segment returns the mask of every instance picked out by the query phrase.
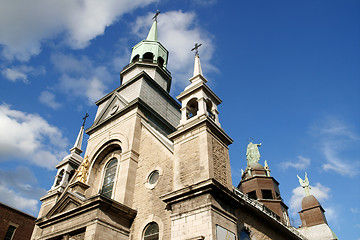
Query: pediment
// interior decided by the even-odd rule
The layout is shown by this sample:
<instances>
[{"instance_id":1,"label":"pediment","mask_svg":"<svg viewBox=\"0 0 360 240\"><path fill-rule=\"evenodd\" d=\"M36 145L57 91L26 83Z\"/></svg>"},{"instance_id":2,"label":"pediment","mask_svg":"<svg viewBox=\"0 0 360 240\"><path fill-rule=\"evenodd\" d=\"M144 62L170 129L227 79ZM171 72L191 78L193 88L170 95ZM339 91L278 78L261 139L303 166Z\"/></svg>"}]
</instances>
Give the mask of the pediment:
<instances>
[{"instance_id":1,"label":"pediment","mask_svg":"<svg viewBox=\"0 0 360 240\"><path fill-rule=\"evenodd\" d=\"M122 97L121 97L119 93L115 92L114 92L112 96L107 102L105 106L100 113L96 119L95 119L93 127L97 126L97 125L106 120L110 118L127 106L128 106L128 102Z\"/></svg>"},{"instance_id":2,"label":"pediment","mask_svg":"<svg viewBox=\"0 0 360 240\"><path fill-rule=\"evenodd\" d=\"M73 193L67 192L66 194L62 196L58 202L54 205L48 213L47 216L49 218L55 215L62 214L60 213L71 211L69 210L75 209L82 205L83 203L83 201Z\"/></svg>"}]
</instances>

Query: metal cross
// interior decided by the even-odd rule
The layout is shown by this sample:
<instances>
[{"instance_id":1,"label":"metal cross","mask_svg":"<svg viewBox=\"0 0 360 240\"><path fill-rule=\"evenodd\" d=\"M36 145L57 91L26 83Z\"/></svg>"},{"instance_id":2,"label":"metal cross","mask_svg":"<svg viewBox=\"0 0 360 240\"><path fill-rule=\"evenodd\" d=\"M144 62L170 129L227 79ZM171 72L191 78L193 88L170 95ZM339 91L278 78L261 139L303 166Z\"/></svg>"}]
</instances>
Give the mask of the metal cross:
<instances>
[{"instance_id":1,"label":"metal cross","mask_svg":"<svg viewBox=\"0 0 360 240\"><path fill-rule=\"evenodd\" d=\"M84 126L87 118L89 117L88 113L87 112L84 118L83 117L84 122L83 120L83 125L81 126Z\"/></svg>"},{"instance_id":2,"label":"metal cross","mask_svg":"<svg viewBox=\"0 0 360 240\"><path fill-rule=\"evenodd\" d=\"M191 51L194 51L195 49L195 55L199 55L198 52L198 48L203 44L200 44L196 43L195 46Z\"/></svg>"},{"instance_id":3,"label":"metal cross","mask_svg":"<svg viewBox=\"0 0 360 240\"><path fill-rule=\"evenodd\" d=\"M157 18L160 13L160 12L161 11L157 10L154 17L151 19L155 19L153 20L157 21Z\"/></svg>"}]
</instances>

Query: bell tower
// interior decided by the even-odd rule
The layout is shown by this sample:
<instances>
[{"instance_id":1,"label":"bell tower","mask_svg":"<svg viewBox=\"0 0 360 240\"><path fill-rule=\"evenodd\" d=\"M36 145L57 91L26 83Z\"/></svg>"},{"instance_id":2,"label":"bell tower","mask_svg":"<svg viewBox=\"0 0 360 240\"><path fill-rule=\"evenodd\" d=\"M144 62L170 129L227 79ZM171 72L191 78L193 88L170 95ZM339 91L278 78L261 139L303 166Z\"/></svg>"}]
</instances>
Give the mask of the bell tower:
<instances>
[{"instance_id":1,"label":"bell tower","mask_svg":"<svg viewBox=\"0 0 360 240\"><path fill-rule=\"evenodd\" d=\"M215 229L224 224L235 231L236 227L234 223L235 219L229 216L223 209L219 209L218 205L221 200L217 197L223 194L227 194L232 191L232 185L230 165L228 147L233 141L225 132L220 125L217 108L221 101L217 95L206 85L207 80L203 75L201 68L200 59L197 49L200 45L196 44L194 50L196 50L193 76L190 79L190 84L177 98L181 103L181 119L176 131L167 136L174 142L173 179L172 191L162 196L162 200L167 204L167 208L171 211L171 227L172 235L174 239L216 239L216 233Z\"/></svg>"},{"instance_id":2,"label":"bell tower","mask_svg":"<svg viewBox=\"0 0 360 240\"><path fill-rule=\"evenodd\" d=\"M79 155L83 152L81 148L83 139L84 129L84 123L81 127L74 145L70 150L70 154L63 158L63 160L56 165L57 173L55 177L54 182L51 188L46 195L41 198L42 203L41 208L39 213L39 217L41 217L47 213L54 205L69 183L76 170L84 159Z\"/></svg>"},{"instance_id":3,"label":"bell tower","mask_svg":"<svg viewBox=\"0 0 360 240\"><path fill-rule=\"evenodd\" d=\"M174 141L174 153L175 157L174 168L174 189L178 189L187 186L209 179L214 179L229 189L232 189L232 184L228 149L228 145L232 143L232 140L223 130L220 125L217 107L221 102L220 98L206 85L207 80L202 73L199 54L196 51L193 76L188 80L192 83L176 98L181 102L181 118L180 123L175 132L169 135L169 138ZM199 45L195 45L196 50Z\"/></svg>"}]
</instances>

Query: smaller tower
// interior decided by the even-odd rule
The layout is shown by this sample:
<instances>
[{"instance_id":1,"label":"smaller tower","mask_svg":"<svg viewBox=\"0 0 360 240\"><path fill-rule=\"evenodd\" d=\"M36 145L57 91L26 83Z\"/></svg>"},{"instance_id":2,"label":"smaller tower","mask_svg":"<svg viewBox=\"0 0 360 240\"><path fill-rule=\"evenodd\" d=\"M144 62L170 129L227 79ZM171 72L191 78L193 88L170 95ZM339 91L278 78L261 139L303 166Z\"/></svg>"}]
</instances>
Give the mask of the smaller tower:
<instances>
[{"instance_id":1,"label":"smaller tower","mask_svg":"<svg viewBox=\"0 0 360 240\"><path fill-rule=\"evenodd\" d=\"M222 102L206 84L207 81L202 74L199 55L196 50L195 58L194 71L193 75L190 79L190 84L177 98L181 103L181 119L176 131L167 136L174 142L173 177L173 182L172 191L166 194L161 197L171 212L171 228L173 239L216 239L216 231L221 231L218 226L223 224L236 229L234 222L230 216L232 214L224 214L223 210L219 210L219 196L224 196L233 190L228 147L233 141L220 126L218 118L217 105ZM196 44L194 50L201 46Z\"/></svg>"},{"instance_id":2,"label":"smaller tower","mask_svg":"<svg viewBox=\"0 0 360 240\"><path fill-rule=\"evenodd\" d=\"M200 58L197 49L201 45L195 44L195 48L192 50L196 49L193 76L188 80L192 83L185 88L185 89L177 98L182 104L181 113L180 128L189 123L193 121L208 117L219 127L221 127L219 120L217 106L222 102L216 95L206 84L207 81L203 75L200 62Z\"/></svg>"},{"instance_id":3,"label":"smaller tower","mask_svg":"<svg viewBox=\"0 0 360 240\"><path fill-rule=\"evenodd\" d=\"M174 166L174 189L177 189L207 180L212 178L218 181L229 189L232 189L232 184L228 147L233 141L220 126L218 115L217 107L221 102L220 98L206 85L207 81L202 73L199 54L197 50L200 45L196 44L194 50L196 50L193 76L188 80L191 82L177 98L182 103L180 124L175 132L169 135L169 138L174 141L174 153L175 157Z\"/></svg>"},{"instance_id":4,"label":"smaller tower","mask_svg":"<svg viewBox=\"0 0 360 240\"><path fill-rule=\"evenodd\" d=\"M270 169L266 160L264 164L266 166L264 167L259 163L260 157L260 153L258 149L261 145L250 142L248 145L246 154L247 158L247 166L246 170L242 174L242 178L238 186L238 188L250 198L257 200L262 203L276 214L283 223L289 226L290 224L289 218L287 210L288 208L282 200L279 188L279 184L274 178L270 176Z\"/></svg>"},{"instance_id":5,"label":"smaller tower","mask_svg":"<svg viewBox=\"0 0 360 240\"><path fill-rule=\"evenodd\" d=\"M84 124L80 129L78 136L73 147L69 150L70 154L63 158L63 160L56 166L57 170L57 175L56 175L54 183L50 191L54 191L57 190L61 192L63 191L63 190L67 185L69 181L74 174L76 170L83 160L83 158L79 155L83 152L81 149L84 131Z\"/></svg>"},{"instance_id":6,"label":"smaller tower","mask_svg":"<svg viewBox=\"0 0 360 240\"><path fill-rule=\"evenodd\" d=\"M305 192L305 196L302 200L302 209L299 213L302 223L301 227L297 229L303 235L310 239L327 240L334 240L338 239L335 233L329 228L325 215L325 211L321 205L315 197L315 196L311 195L309 190L310 188L309 181L307 177L307 173L305 173L305 179L303 180L298 176L299 181L300 185L304 188Z\"/></svg>"},{"instance_id":7,"label":"smaller tower","mask_svg":"<svg viewBox=\"0 0 360 240\"><path fill-rule=\"evenodd\" d=\"M83 137L85 120L88 115L85 116L83 125L81 127L78 135L74 145L70 150L70 154L63 158L63 160L56 166L57 170L57 174L56 174L54 182L51 188L45 196L40 199L42 203L38 217L39 219L50 210L54 205L58 199L61 194L67 186L72 177L75 173L76 170L83 160L83 158L79 155L83 152L81 148Z\"/></svg>"}]
</instances>

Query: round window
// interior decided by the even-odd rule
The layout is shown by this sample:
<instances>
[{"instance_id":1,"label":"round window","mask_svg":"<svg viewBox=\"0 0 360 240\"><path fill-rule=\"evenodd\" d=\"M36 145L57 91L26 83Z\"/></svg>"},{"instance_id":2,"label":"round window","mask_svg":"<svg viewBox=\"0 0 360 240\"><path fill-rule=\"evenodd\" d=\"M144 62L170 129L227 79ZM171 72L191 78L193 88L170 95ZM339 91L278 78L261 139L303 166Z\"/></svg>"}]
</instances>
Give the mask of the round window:
<instances>
[{"instance_id":1,"label":"round window","mask_svg":"<svg viewBox=\"0 0 360 240\"><path fill-rule=\"evenodd\" d=\"M157 170L155 170L151 172L148 178L148 183L151 185L155 184L157 181L159 177L159 171Z\"/></svg>"}]
</instances>

